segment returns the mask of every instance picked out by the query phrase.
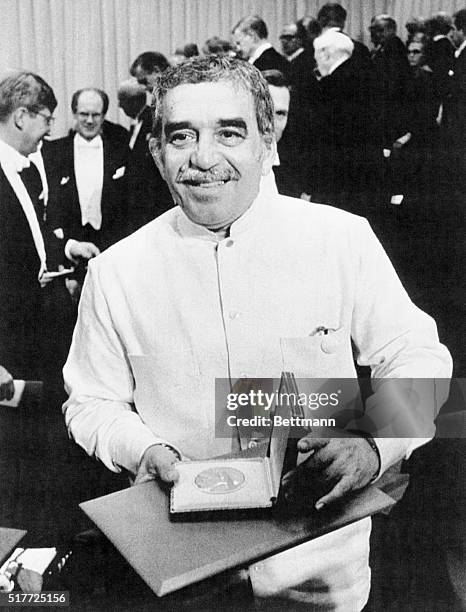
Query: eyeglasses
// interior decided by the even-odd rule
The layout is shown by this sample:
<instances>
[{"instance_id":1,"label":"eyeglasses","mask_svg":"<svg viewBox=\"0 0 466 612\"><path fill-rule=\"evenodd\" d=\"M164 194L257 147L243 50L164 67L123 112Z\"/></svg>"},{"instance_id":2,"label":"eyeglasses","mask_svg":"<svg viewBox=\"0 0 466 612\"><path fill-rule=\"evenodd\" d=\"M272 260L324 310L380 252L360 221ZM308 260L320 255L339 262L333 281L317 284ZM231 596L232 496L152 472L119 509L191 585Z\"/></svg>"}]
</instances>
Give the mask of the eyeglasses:
<instances>
[{"instance_id":1,"label":"eyeglasses","mask_svg":"<svg viewBox=\"0 0 466 612\"><path fill-rule=\"evenodd\" d=\"M283 34L278 38L281 40L291 40L298 37L295 35L287 34Z\"/></svg>"},{"instance_id":2,"label":"eyeglasses","mask_svg":"<svg viewBox=\"0 0 466 612\"><path fill-rule=\"evenodd\" d=\"M408 55L411 54L415 54L415 55L423 53L422 52L422 51L418 49L411 49L413 50L408 50Z\"/></svg>"},{"instance_id":3,"label":"eyeglasses","mask_svg":"<svg viewBox=\"0 0 466 612\"><path fill-rule=\"evenodd\" d=\"M51 115L46 115L39 111L35 109L27 109L28 113L36 115L40 115L44 120L47 126L49 127L54 124L55 119L56 118Z\"/></svg>"},{"instance_id":4,"label":"eyeglasses","mask_svg":"<svg viewBox=\"0 0 466 612\"><path fill-rule=\"evenodd\" d=\"M97 120L101 118L103 114L104 113L93 113L89 112L89 113L82 112L78 112L77 114L80 120L85 120L89 117L93 120Z\"/></svg>"}]
</instances>

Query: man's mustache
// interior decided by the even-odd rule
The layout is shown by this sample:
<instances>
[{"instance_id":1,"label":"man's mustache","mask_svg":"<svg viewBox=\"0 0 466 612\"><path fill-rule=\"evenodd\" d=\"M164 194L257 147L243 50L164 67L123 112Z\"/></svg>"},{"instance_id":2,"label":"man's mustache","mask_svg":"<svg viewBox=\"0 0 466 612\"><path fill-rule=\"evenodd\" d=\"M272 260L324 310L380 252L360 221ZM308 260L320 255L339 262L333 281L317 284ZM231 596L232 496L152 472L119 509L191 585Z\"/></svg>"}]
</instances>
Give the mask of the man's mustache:
<instances>
[{"instance_id":1,"label":"man's mustache","mask_svg":"<svg viewBox=\"0 0 466 612\"><path fill-rule=\"evenodd\" d=\"M234 169L212 169L207 171L203 171L188 168L186 169L181 168L176 179L177 182L199 184L228 181L233 180L239 180L240 176L238 172Z\"/></svg>"}]
</instances>

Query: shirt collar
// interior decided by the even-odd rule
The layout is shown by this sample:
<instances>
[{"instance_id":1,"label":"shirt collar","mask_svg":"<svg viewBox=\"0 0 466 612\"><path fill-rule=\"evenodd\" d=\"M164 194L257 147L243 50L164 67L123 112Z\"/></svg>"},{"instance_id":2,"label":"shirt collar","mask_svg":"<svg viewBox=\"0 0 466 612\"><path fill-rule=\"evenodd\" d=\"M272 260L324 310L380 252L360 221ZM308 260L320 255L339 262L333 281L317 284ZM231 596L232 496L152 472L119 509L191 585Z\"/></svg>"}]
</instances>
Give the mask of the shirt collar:
<instances>
[{"instance_id":1,"label":"shirt collar","mask_svg":"<svg viewBox=\"0 0 466 612\"><path fill-rule=\"evenodd\" d=\"M444 38L449 38L445 35L443 34L440 34L436 35L431 39L435 42Z\"/></svg>"},{"instance_id":2,"label":"shirt collar","mask_svg":"<svg viewBox=\"0 0 466 612\"><path fill-rule=\"evenodd\" d=\"M265 42L260 45L250 57L248 60L249 63L252 64L268 49L273 47L272 46L270 42Z\"/></svg>"},{"instance_id":3,"label":"shirt collar","mask_svg":"<svg viewBox=\"0 0 466 612\"><path fill-rule=\"evenodd\" d=\"M343 57L336 61L333 66L329 69L328 74L325 76L330 76L336 69L346 61L350 58L347 57Z\"/></svg>"},{"instance_id":4,"label":"shirt collar","mask_svg":"<svg viewBox=\"0 0 466 612\"><path fill-rule=\"evenodd\" d=\"M0 163L3 167L7 167L12 171L20 173L24 168L30 167L30 161L26 157L21 154L15 149L4 141L0 139Z\"/></svg>"},{"instance_id":5,"label":"shirt collar","mask_svg":"<svg viewBox=\"0 0 466 612\"><path fill-rule=\"evenodd\" d=\"M304 49L305 48L301 47L294 52L294 53L289 56L287 56L288 61L291 62L302 53L303 53Z\"/></svg>"},{"instance_id":6,"label":"shirt collar","mask_svg":"<svg viewBox=\"0 0 466 612\"><path fill-rule=\"evenodd\" d=\"M95 136L91 141L85 139L77 132L74 137L74 145L80 148L94 149L101 149L103 145L101 136L99 135Z\"/></svg>"},{"instance_id":7,"label":"shirt collar","mask_svg":"<svg viewBox=\"0 0 466 612\"><path fill-rule=\"evenodd\" d=\"M458 58L466 47L466 37L465 39L460 46L455 52L455 57Z\"/></svg>"}]
</instances>

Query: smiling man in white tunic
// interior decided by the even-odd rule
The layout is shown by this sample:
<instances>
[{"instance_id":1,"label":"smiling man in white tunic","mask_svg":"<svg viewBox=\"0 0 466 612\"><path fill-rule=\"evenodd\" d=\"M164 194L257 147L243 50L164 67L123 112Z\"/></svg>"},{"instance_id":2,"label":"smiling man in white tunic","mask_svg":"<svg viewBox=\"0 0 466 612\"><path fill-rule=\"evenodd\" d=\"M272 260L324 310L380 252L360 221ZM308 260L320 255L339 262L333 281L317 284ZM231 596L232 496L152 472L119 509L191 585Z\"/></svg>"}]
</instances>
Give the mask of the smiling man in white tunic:
<instances>
[{"instance_id":1,"label":"smiling man in white tunic","mask_svg":"<svg viewBox=\"0 0 466 612\"><path fill-rule=\"evenodd\" d=\"M439 342L434 321L412 303L366 220L337 209L260 191L261 176L268 174L274 157L273 108L266 83L255 68L239 60L211 57L188 61L161 74L155 88L153 154L177 206L90 262L71 351L64 372L70 398L63 408L71 437L113 471L128 470L138 483L153 477L169 482L177 480L177 461L213 457L230 451L231 441L215 438L215 378L265 377L279 378L282 371L292 371L296 377L356 377L354 357L361 365L370 366L374 377L449 377L451 366L450 354ZM258 608L355 611L364 608L370 588L369 551L370 518L353 524L250 566L249 575ZM378 439L375 448L364 437L356 435L325 440L306 436L297 443L301 454L314 451L300 467L327 477L328 489L315 505L320 510L350 491L365 486L423 442L411 439ZM313 334L313 330L326 328L327 334Z\"/></svg>"}]
</instances>

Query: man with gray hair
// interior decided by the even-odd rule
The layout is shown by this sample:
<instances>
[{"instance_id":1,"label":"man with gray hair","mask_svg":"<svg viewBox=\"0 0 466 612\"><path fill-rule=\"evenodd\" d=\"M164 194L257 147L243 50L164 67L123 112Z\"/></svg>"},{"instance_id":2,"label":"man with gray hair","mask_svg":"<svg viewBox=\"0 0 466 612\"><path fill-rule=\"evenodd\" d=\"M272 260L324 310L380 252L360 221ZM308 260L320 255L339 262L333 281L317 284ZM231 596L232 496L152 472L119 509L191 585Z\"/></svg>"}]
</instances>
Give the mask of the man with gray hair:
<instances>
[{"instance_id":1,"label":"man with gray hair","mask_svg":"<svg viewBox=\"0 0 466 612\"><path fill-rule=\"evenodd\" d=\"M343 33L332 30L328 30L314 40L315 58L319 72L322 77L326 76L334 72L337 68L351 57L354 49L354 45L351 39Z\"/></svg>"},{"instance_id":2,"label":"man with gray hair","mask_svg":"<svg viewBox=\"0 0 466 612\"><path fill-rule=\"evenodd\" d=\"M371 365L373 376L449 375L450 354L439 343L434 321L411 303L383 250L365 220L334 209L260 191L261 176L269 173L274 154L273 106L266 83L258 70L241 60L210 56L167 69L158 79L154 91L154 128L150 148L173 196L176 206L91 262L81 301L77 327L64 373L70 397L63 409L70 434L90 454L95 455L113 471L128 470L138 484L156 478L170 484L178 479L177 462L190 459L202 459L230 452L241 440L215 438L215 378L229 378L232 384L243 377L279 377L283 369L301 377L355 377L353 349L360 364ZM257 605L266 609L326 608L340 611L361 610L367 601L370 583L368 562L370 519L364 520L254 564L248 570ZM422 442L411 439L369 441L356 433L342 438L323 439L307 436L298 441L302 464L287 476L285 492L293 506L304 478L306 489L313 490L320 479L322 492L314 502L318 512L350 491L364 486Z\"/></svg>"}]
</instances>

